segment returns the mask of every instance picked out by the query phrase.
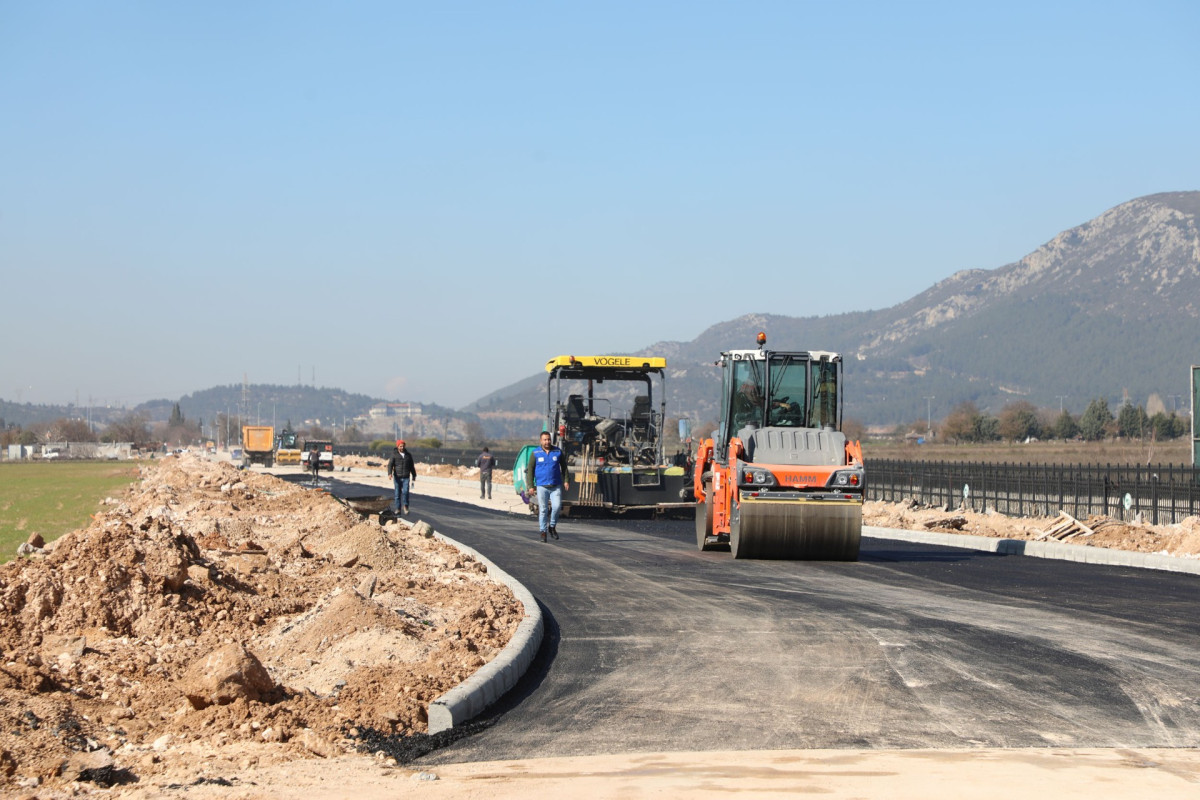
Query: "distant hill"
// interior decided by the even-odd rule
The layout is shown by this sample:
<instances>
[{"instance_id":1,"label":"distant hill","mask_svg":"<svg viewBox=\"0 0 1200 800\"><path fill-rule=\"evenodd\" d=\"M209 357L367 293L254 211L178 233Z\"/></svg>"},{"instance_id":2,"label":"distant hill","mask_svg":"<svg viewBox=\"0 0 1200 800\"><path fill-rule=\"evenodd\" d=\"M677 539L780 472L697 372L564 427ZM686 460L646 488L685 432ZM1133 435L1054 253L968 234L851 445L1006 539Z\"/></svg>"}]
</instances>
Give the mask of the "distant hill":
<instances>
[{"instance_id":1,"label":"distant hill","mask_svg":"<svg viewBox=\"0 0 1200 800\"><path fill-rule=\"evenodd\" d=\"M669 383L670 410L698 420L716 419L719 387L712 363L723 349L753 346L755 332L767 330L771 347L834 350L846 355L846 414L872 424L896 424L925 418L929 396L935 420L966 400L994 413L1017 398L1044 408L1062 405L1079 413L1093 397L1107 397L1114 406L1126 394L1139 405L1153 392L1163 397L1188 392L1188 368L1200 360L1200 191L1150 195L1127 202L1059 235L1018 262L990 270L966 270L889 309L816 317L749 315L714 325L690 342L658 342L635 354L665 355L672 368ZM534 376L483 397L464 410L499 412L544 407L544 376Z\"/></svg>"}]
</instances>

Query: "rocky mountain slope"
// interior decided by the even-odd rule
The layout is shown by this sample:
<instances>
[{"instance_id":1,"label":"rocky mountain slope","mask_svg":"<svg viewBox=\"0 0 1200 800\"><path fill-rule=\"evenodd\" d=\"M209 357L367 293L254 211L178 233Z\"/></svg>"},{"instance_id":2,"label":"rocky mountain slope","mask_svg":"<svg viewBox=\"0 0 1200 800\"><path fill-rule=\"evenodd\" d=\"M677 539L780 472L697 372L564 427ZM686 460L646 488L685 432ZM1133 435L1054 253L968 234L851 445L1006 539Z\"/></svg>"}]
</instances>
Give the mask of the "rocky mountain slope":
<instances>
[{"instance_id":1,"label":"rocky mountain slope","mask_svg":"<svg viewBox=\"0 0 1200 800\"><path fill-rule=\"evenodd\" d=\"M1077 414L1092 398L1105 397L1114 405L1125 396L1142 405L1152 392L1164 396L1188 392L1188 368L1200 359L1196 346L1200 320L1200 192L1174 192L1131 200L1059 235L1019 261L993 270L962 270L907 301L883 310L804 318L753 314L713 325L692 342L659 342L640 352L665 355L673 368L670 386L671 406L698 420L716 418L717 387L712 362L721 349L751 346L757 330L767 330L774 346L836 350L846 355L848 387L846 413L870 423L901 423L926 417L926 397L936 397L935 417L943 416L960 402L971 401L995 414L1010 400L1026 400L1041 408L1057 406L1060 396ZM468 410L534 408L541 383L533 377L482 398Z\"/></svg>"}]
</instances>

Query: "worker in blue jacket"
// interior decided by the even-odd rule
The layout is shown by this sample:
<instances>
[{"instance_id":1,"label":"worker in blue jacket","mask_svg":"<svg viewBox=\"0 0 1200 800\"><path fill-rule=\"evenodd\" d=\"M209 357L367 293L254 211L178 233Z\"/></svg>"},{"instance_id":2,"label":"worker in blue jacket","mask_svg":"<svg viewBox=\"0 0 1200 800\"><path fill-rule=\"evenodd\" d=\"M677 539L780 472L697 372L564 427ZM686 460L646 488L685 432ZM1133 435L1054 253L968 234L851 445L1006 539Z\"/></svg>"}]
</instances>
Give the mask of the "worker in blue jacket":
<instances>
[{"instance_id":1,"label":"worker in blue jacket","mask_svg":"<svg viewBox=\"0 0 1200 800\"><path fill-rule=\"evenodd\" d=\"M558 448L551 444L551 433L543 431L540 437L540 448L534 450L529 459L527 468L526 485L536 487L539 510L539 530L542 542L547 541L547 534L557 540L559 536L556 529L557 520L561 507L563 491L568 490L566 455Z\"/></svg>"}]
</instances>

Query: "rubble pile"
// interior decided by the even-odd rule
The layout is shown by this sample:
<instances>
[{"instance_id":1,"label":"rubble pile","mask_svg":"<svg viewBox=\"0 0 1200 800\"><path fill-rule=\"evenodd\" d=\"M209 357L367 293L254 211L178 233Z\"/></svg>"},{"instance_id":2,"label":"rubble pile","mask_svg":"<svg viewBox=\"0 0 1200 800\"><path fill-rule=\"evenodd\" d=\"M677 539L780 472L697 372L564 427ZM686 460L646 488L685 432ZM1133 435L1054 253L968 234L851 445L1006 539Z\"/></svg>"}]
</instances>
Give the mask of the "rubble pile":
<instances>
[{"instance_id":1,"label":"rubble pile","mask_svg":"<svg viewBox=\"0 0 1200 800\"><path fill-rule=\"evenodd\" d=\"M147 468L124 498L111 499L86 527L0 567L0 787L53 789L78 780L100 785L195 775L220 761L250 764L355 751L359 728L404 734L424 731L428 703L466 678L502 650L524 614L510 590L490 579L483 564L432 537L428 524L366 522L327 495L277 478L186 455Z\"/></svg>"},{"instance_id":2,"label":"rubble pile","mask_svg":"<svg viewBox=\"0 0 1200 800\"><path fill-rule=\"evenodd\" d=\"M1152 525L1140 520L1123 521L1095 514L1080 522L1064 512L1053 518L1037 517L1009 517L990 510L982 512L962 508L954 509L923 505L911 499L905 502L891 503L872 501L864 502L863 525L913 530L931 530L1010 539L1041 540L1051 538L1073 544L1169 555L1188 558L1200 558L1200 517L1188 517L1175 524ZM1063 520L1074 523L1064 527Z\"/></svg>"}]
</instances>

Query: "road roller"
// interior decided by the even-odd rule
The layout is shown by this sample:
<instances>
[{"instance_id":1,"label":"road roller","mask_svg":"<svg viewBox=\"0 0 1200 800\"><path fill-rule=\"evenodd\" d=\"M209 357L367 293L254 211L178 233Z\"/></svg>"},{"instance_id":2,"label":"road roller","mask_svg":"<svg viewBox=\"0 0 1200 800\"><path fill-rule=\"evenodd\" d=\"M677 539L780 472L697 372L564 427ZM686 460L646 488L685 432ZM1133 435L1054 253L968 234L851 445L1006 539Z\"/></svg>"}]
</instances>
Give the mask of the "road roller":
<instances>
[{"instance_id":1,"label":"road roller","mask_svg":"<svg viewBox=\"0 0 1200 800\"><path fill-rule=\"evenodd\" d=\"M848 440L841 430L841 394L842 360L839 354L821 351L768 351L765 332L758 332L756 349L721 352L722 392L720 422L712 437L700 441L694 472L697 545L701 551L728 548L735 559L856 560L859 554L865 474L860 443Z\"/></svg>"}]
</instances>

